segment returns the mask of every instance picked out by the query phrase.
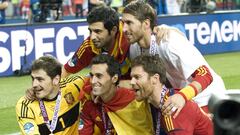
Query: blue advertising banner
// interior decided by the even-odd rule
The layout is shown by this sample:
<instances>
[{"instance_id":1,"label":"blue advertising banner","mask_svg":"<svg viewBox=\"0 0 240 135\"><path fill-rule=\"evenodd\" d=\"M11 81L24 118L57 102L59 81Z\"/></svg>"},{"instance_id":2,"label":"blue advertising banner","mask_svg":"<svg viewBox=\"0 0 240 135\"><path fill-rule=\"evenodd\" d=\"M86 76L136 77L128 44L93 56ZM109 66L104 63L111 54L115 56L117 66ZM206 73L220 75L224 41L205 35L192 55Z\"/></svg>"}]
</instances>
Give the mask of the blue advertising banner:
<instances>
[{"instance_id":1,"label":"blue advertising banner","mask_svg":"<svg viewBox=\"0 0 240 135\"><path fill-rule=\"evenodd\" d=\"M14 71L29 68L32 61L43 55L49 54L55 56L62 63L66 63L69 58L70 58L81 43L89 35L87 23L78 21L72 21L68 22L49 23L30 25L15 25L0 27L0 76L6 76L13 75ZM158 24L165 24L175 26L185 33L189 40L199 49L202 54L206 54L219 53L233 51L240 51L240 12L234 12L230 13L204 14L193 15L173 16L164 16L158 17Z\"/></svg>"},{"instance_id":2,"label":"blue advertising banner","mask_svg":"<svg viewBox=\"0 0 240 135\"><path fill-rule=\"evenodd\" d=\"M183 16L170 16L162 17L158 18L158 24L165 24L174 26L178 28L185 33L188 38L199 50L202 54L223 53L223 52L238 51L240 50L240 12L235 12L229 13L228 11L228 13L206 14L189 15Z\"/></svg>"},{"instance_id":3,"label":"blue advertising banner","mask_svg":"<svg viewBox=\"0 0 240 135\"><path fill-rule=\"evenodd\" d=\"M61 63L65 63L72 56L74 52L79 46L84 39L89 35L87 23L85 22L77 22L75 23L53 23L34 25L23 25L7 27L1 27L0 30L0 76L6 76L13 75L13 72L17 70L29 68L32 61L42 56L47 54L52 55L59 59Z\"/></svg>"}]
</instances>

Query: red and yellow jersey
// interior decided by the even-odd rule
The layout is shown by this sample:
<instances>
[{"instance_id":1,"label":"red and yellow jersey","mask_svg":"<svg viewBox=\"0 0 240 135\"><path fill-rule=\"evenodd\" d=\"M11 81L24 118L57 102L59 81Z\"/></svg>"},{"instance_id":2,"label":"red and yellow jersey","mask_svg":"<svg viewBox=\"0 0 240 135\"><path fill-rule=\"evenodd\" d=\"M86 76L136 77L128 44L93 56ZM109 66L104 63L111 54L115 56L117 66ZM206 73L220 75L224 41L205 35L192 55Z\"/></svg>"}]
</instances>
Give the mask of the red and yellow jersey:
<instances>
[{"instance_id":1,"label":"red and yellow jersey","mask_svg":"<svg viewBox=\"0 0 240 135\"><path fill-rule=\"evenodd\" d=\"M64 66L65 69L70 73L76 73L78 72L89 65L90 65L91 59L95 56L102 53L102 50L95 47L93 43L90 38L89 36L87 39L83 41L83 42L73 56ZM121 69L122 75L125 75L129 73L130 65L130 61L128 58L128 52L130 45L127 40L127 39L124 34L122 29L123 25L122 22L120 22L119 27L119 31L117 35L116 35L114 47L113 46L111 50L109 50L108 54L109 54L115 58L121 65Z\"/></svg>"},{"instance_id":2,"label":"red and yellow jersey","mask_svg":"<svg viewBox=\"0 0 240 135\"><path fill-rule=\"evenodd\" d=\"M141 134L148 135L152 135L153 133L153 128L151 115L149 107L149 104L145 102L137 102L135 99L135 93L132 91L128 89L123 88L119 88L116 92L116 95L109 102L105 103L103 103L104 107L104 109L107 113L107 115L111 121L112 125L113 125L114 129L111 130L112 134L113 135L117 134L120 135L127 135L125 134L137 135ZM100 104L94 104L92 100L88 100L91 98L86 94L81 94L80 99L82 104L81 113L81 119L83 123L83 126L81 130L80 129L80 134L89 135L96 134L105 134L104 123L103 124L102 111L101 109L102 105ZM98 128L98 133L96 133L97 126Z\"/></svg>"},{"instance_id":3,"label":"red and yellow jersey","mask_svg":"<svg viewBox=\"0 0 240 135\"><path fill-rule=\"evenodd\" d=\"M80 105L78 97L79 97L79 93L82 88L84 83L84 79L82 77L78 76L74 76L72 77L66 78L60 82L61 94L60 109L58 113L58 119L56 129L52 132L56 135L74 134L78 134L79 116ZM26 99L22 96L18 101L16 106L16 110L17 120L21 130L22 134L50 134L50 132L47 126L44 121L41 110L40 111L39 101L35 100L34 101L30 101ZM43 100L50 122L51 122L53 115L54 110L56 103L56 102L57 97L50 101L44 100Z\"/></svg>"},{"instance_id":4,"label":"red and yellow jersey","mask_svg":"<svg viewBox=\"0 0 240 135\"><path fill-rule=\"evenodd\" d=\"M185 105L179 114L175 119L172 116L175 115L169 116L165 115L161 115L161 124L164 129L168 135L213 135L213 124L211 120L209 118L201 109L195 102L191 101L187 101ZM164 101L166 101L170 94L169 91L164 98Z\"/></svg>"}]
</instances>

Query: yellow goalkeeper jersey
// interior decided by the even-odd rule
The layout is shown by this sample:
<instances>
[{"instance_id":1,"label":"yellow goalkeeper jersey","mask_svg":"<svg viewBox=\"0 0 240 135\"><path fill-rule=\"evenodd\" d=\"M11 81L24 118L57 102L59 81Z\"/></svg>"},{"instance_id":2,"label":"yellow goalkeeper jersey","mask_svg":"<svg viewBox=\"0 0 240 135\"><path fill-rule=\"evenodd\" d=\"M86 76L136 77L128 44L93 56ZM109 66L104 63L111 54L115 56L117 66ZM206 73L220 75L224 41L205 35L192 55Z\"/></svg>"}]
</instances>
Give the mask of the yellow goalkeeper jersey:
<instances>
[{"instance_id":1,"label":"yellow goalkeeper jersey","mask_svg":"<svg viewBox=\"0 0 240 135\"><path fill-rule=\"evenodd\" d=\"M58 118L56 127L54 131L53 130L53 134L58 135L63 135L70 134L68 135L78 134L78 127L80 118L79 114L80 106L79 100L78 98L80 90L82 87L84 83L84 78L83 78L79 76L74 76L65 79L61 81L60 85L61 91L61 95L62 95L60 103L60 108L58 114ZM21 130L22 134L31 135L41 134L46 135L50 134L50 132L46 124L45 124L39 104L39 101L35 100L34 101L30 101L26 99L22 96L18 101L16 105L16 110L17 120ZM48 116L50 122L51 122L53 115L57 97L50 101L43 100Z\"/></svg>"}]
</instances>

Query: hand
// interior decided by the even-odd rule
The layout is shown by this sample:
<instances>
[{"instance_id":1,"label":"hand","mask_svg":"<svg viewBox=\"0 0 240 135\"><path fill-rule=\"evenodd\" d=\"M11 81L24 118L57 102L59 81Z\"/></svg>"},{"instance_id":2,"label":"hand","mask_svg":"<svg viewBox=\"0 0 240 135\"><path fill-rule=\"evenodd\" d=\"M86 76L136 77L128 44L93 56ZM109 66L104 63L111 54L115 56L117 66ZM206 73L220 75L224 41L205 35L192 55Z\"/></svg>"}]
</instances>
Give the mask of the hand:
<instances>
[{"instance_id":1,"label":"hand","mask_svg":"<svg viewBox=\"0 0 240 135\"><path fill-rule=\"evenodd\" d=\"M25 93L25 98L31 101L38 99L37 98L33 89L35 88L30 88L26 90Z\"/></svg>"},{"instance_id":2,"label":"hand","mask_svg":"<svg viewBox=\"0 0 240 135\"><path fill-rule=\"evenodd\" d=\"M170 27L164 24L154 27L153 32L156 36L156 40L159 45L161 43L159 42L163 39L166 39L168 37L169 33Z\"/></svg>"},{"instance_id":3,"label":"hand","mask_svg":"<svg viewBox=\"0 0 240 135\"><path fill-rule=\"evenodd\" d=\"M164 104L161 109L161 110L164 116L165 115L171 115L175 112L174 116L172 117L175 118L176 118L184 106L185 104L185 99L181 96L183 95L177 94L173 94L175 95L170 96Z\"/></svg>"},{"instance_id":4,"label":"hand","mask_svg":"<svg viewBox=\"0 0 240 135\"><path fill-rule=\"evenodd\" d=\"M164 24L157 26L154 27L153 32L156 36L156 40L157 44L160 44L160 41L163 40L167 40L170 35L170 32L175 32L185 37L185 34L178 29L179 28L169 26Z\"/></svg>"}]
</instances>

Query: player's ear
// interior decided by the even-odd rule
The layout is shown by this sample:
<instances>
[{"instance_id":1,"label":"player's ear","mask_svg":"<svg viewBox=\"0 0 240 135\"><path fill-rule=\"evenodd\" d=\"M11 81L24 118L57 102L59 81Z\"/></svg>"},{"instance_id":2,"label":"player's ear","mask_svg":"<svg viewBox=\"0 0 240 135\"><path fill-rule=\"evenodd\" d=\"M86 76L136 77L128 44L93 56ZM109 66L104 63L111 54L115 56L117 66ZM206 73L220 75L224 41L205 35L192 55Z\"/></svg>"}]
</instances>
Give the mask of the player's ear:
<instances>
[{"instance_id":1,"label":"player's ear","mask_svg":"<svg viewBox=\"0 0 240 135\"><path fill-rule=\"evenodd\" d=\"M143 22L143 23L146 28L150 27L150 20L149 19L145 19Z\"/></svg>"},{"instance_id":2,"label":"player's ear","mask_svg":"<svg viewBox=\"0 0 240 135\"><path fill-rule=\"evenodd\" d=\"M157 84L158 81L159 83L160 78L159 74L154 74L154 75L150 77L151 83L156 84Z\"/></svg>"},{"instance_id":3,"label":"player's ear","mask_svg":"<svg viewBox=\"0 0 240 135\"><path fill-rule=\"evenodd\" d=\"M61 78L60 75L56 75L53 79L53 83L54 85L58 85L60 81Z\"/></svg>"},{"instance_id":4,"label":"player's ear","mask_svg":"<svg viewBox=\"0 0 240 135\"><path fill-rule=\"evenodd\" d=\"M118 80L118 75L116 73L112 78L112 82L115 84Z\"/></svg>"},{"instance_id":5,"label":"player's ear","mask_svg":"<svg viewBox=\"0 0 240 135\"><path fill-rule=\"evenodd\" d=\"M113 26L112 30L111 31L115 36L116 32L117 34L118 28L117 26Z\"/></svg>"}]
</instances>

